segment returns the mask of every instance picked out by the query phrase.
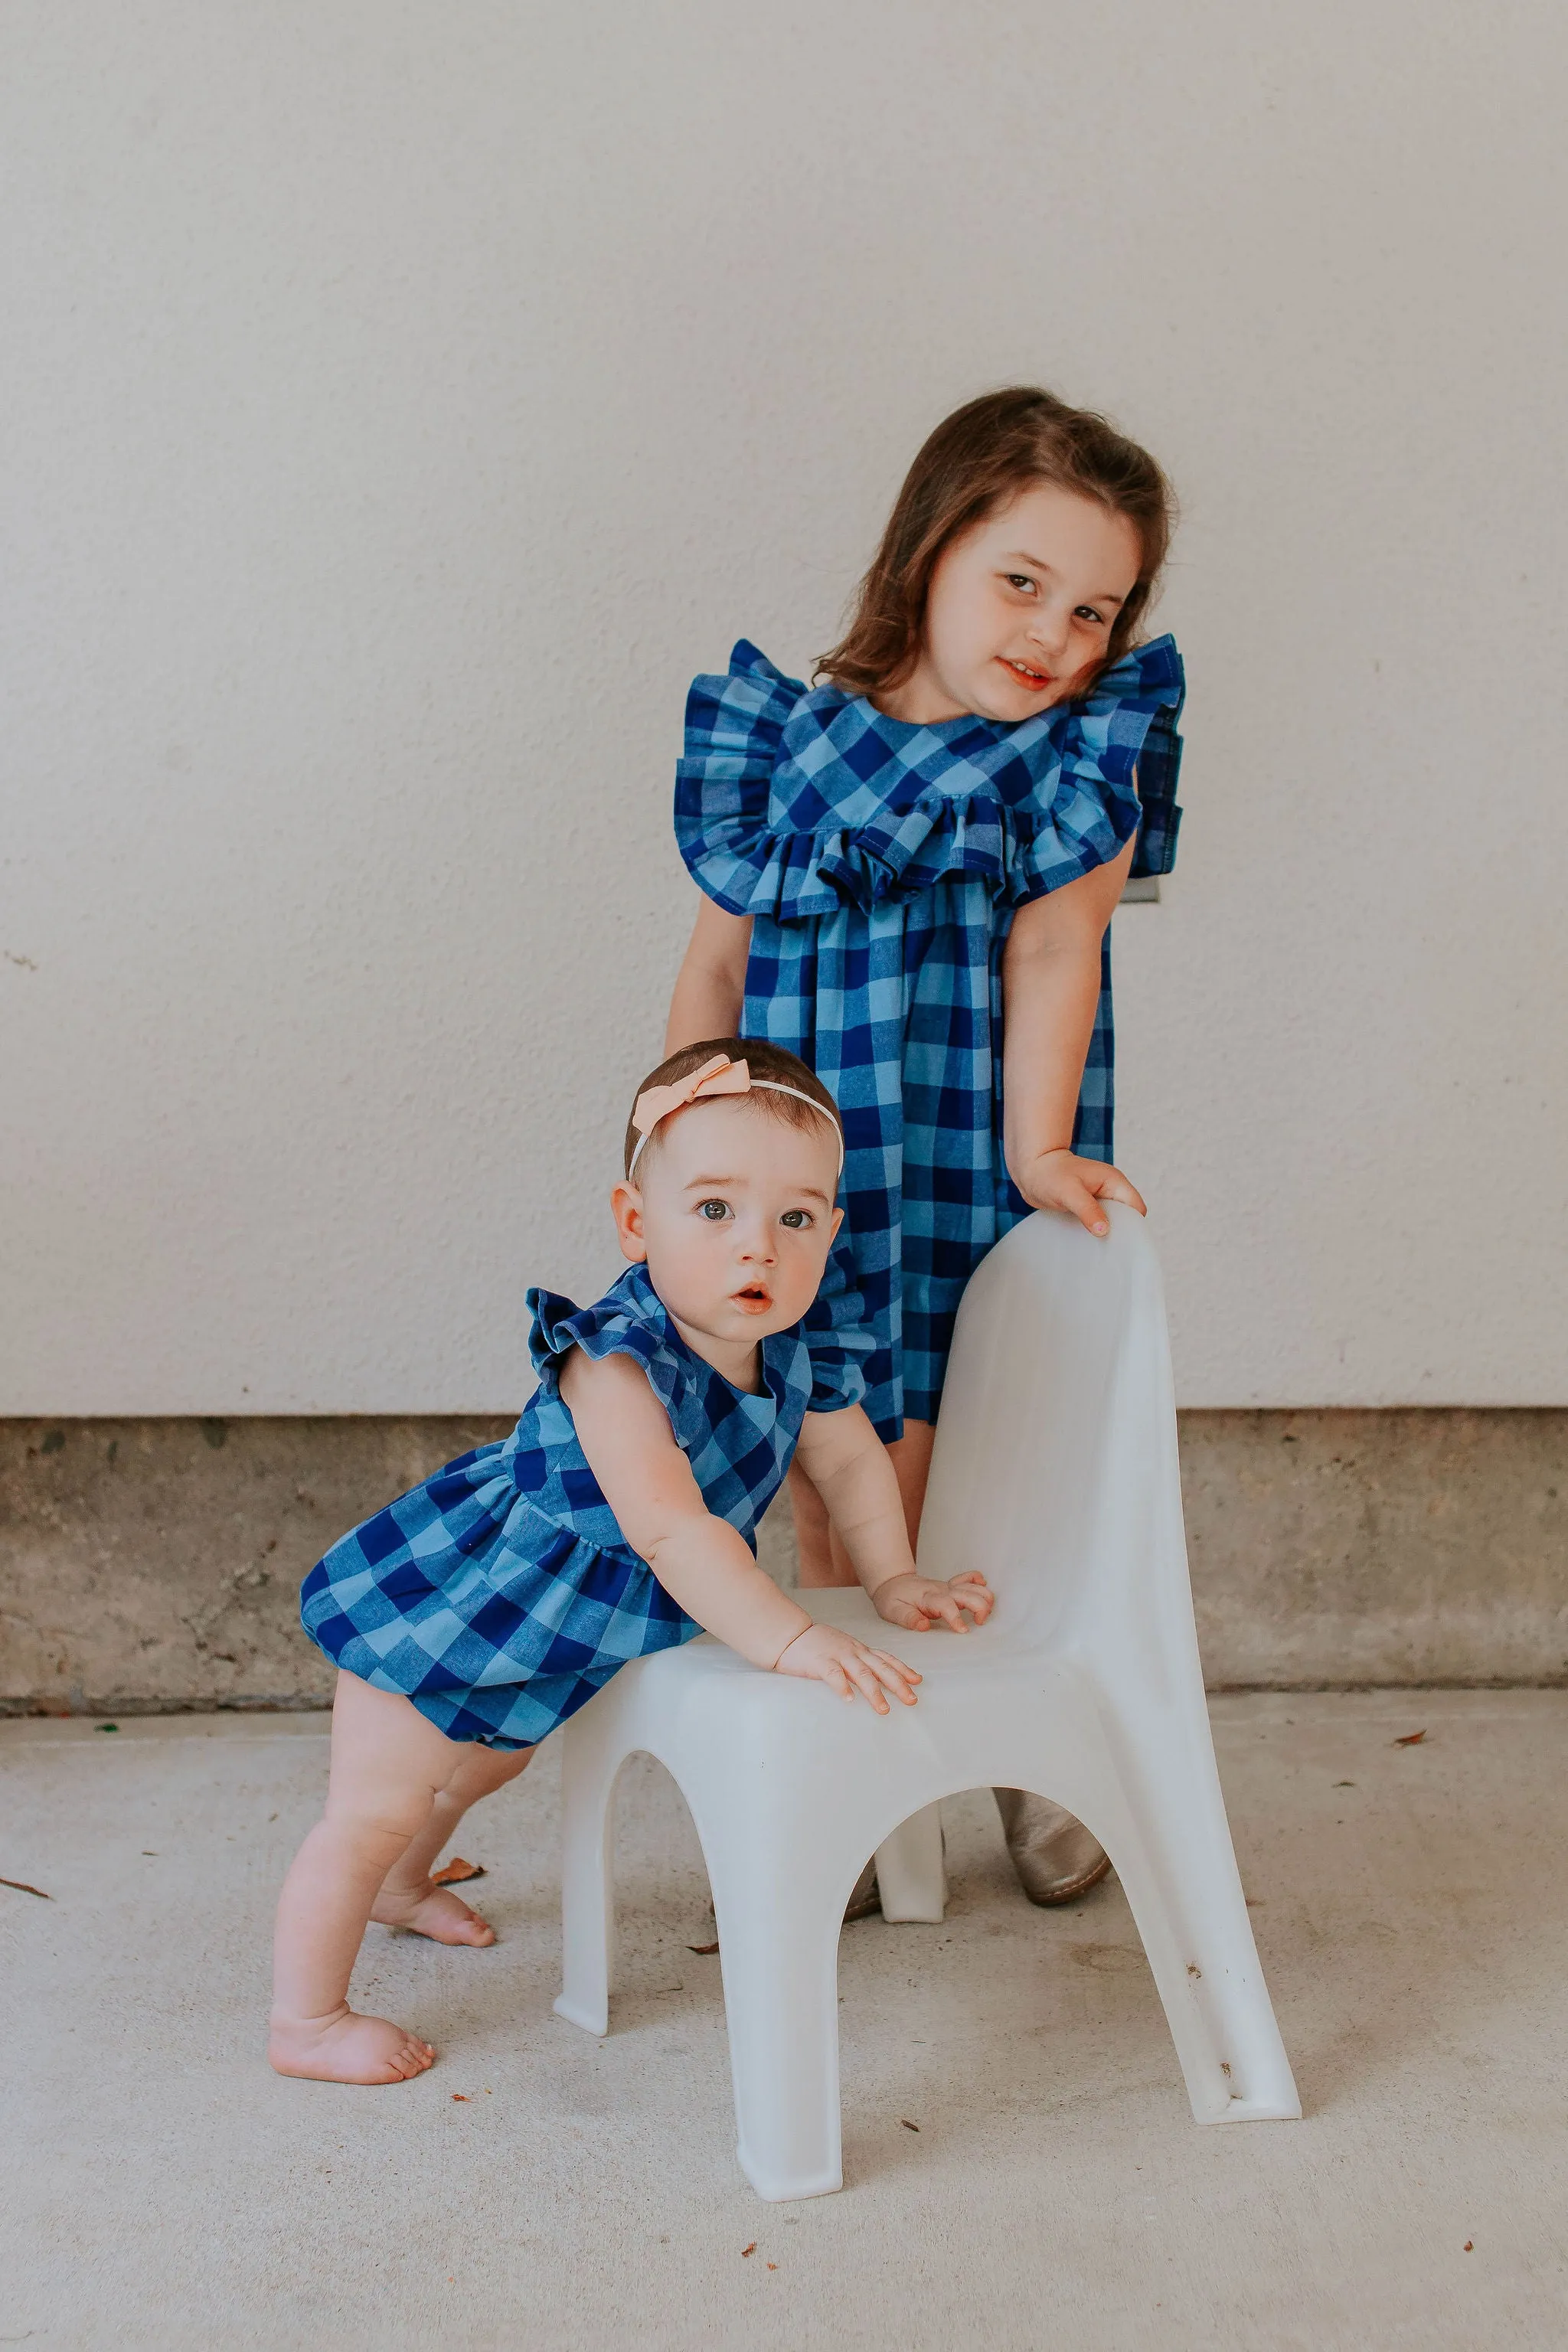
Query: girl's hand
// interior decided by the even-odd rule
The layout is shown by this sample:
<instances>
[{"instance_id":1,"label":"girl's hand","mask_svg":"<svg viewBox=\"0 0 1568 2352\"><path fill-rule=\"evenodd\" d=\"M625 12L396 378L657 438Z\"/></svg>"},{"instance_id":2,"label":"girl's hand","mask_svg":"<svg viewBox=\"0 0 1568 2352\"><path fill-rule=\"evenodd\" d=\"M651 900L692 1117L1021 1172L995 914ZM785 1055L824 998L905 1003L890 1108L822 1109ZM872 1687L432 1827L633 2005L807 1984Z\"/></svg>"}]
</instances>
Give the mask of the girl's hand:
<instances>
[{"instance_id":1,"label":"girl's hand","mask_svg":"<svg viewBox=\"0 0 1568 2352\"><path fill-rule=\"evenodd\" d=\"M774 1664L773 1671L824 1682L839 1696L851 1702L858 1689L879 1714L889 1714L888 1692L908 1706L917 1703L912 1686L922 1679L915 1671L889 1654L871 1649L854 1637L827 1624L813 1624L789 1643Z\"/></svg>"},{"instance_id":2,"label":"girl's hand","mask_svg":"<svg viewBox=\"0 0 1568 2352\"><path fill-rule=\"evenodd\" d=\"M1091 1233L1103 1237L1109 1231L1109 1222L1101 1204L1109 1200L1122 1202L1146 1216L1145 1201L1119 1170L1103 1162L1077 1156L1066 1147L1038 1154L1020 1171L1012 1171L1018 1190L1033 1208L1061 1211L1075 1217Z\"/></svg>"},{"instance_id":3,"label":"girl's hand","mask_svg":"<svg viewBox=\"0 0 1568 2352\"><path fill-rule=\"evenodd\" d=\"M907 1630L926 1632L938 1622L959 1633L967 1633L971 1616L976 1624L984 1623L994 1606L994 1596L984 1576L978 1571L967 1571L949 1580L933 1580L916 1574L896 1576L877 1587L871 1597L879 1615Z\"/></svg>"}]
</instances>

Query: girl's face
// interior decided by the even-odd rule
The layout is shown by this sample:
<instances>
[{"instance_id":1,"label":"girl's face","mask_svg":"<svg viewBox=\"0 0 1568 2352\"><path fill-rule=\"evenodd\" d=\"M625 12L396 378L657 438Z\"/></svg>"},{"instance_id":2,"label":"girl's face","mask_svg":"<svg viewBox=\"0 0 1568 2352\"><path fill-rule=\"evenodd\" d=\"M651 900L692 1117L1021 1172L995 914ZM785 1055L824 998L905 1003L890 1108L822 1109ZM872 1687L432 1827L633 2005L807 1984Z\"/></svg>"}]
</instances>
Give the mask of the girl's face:
<instances>
[{"instance_id":1,"label":"girl's face","mask_svg":"<svg viewBox=\"0 0 1568 2352\"><path fill-rule=\"evenodd\" d=\"M749 1386L757 1340L797 1324L816 1295L842 1213L834 1207L837 1178L837 1130L826 1116L800 1130L742 1099L695 1103L662 1123L635 1181L616 1186L612 1201L624 1255L646 1263L657 1294L690 1345L739 1385Z\"/></svg>"},{"instance_id":2,"label":"girl's face","mask_svg":"<svg viewBox=\"0 0 1568 2352\"><path fill-rule=\"evenodd\" d=\"M1072 696L1104 656L1117 614L1137 583L1142 551L1136 526L1091 499L1049 484L1033 484L948 544L932 569L919 660L907 681L876 698L888 716L926 724L971 713L1012 725Z\"/></svg>"}]
</instances>

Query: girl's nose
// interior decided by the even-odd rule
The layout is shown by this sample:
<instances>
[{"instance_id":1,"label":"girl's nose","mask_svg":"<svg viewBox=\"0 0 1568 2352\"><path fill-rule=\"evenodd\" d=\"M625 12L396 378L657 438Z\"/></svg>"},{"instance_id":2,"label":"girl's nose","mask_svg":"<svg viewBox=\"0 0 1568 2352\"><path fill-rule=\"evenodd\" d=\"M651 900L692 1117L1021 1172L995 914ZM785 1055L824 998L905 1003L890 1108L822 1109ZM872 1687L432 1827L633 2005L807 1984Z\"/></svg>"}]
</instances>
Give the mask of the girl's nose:
<instances>
[{"instance_id":1,"label":"girl's nose","mask_svg":"<svg viewBox=\"0 0 1568 2352\"><path fill-rule=\"evenodd\" d=\"M1067 650L1070 627L1070 616L1066 611L1042 607L1031 614L1027 635L1048 659L1058 658Z\"/></svg>"}]
</instances>

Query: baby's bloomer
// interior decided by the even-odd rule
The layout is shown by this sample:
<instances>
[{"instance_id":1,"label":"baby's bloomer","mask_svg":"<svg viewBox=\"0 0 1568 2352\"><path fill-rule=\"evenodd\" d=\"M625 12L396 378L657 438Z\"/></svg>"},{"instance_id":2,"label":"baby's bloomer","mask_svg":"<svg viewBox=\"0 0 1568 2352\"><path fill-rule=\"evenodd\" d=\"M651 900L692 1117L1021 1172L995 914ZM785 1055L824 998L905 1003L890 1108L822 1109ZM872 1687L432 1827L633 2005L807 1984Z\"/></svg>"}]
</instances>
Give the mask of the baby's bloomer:
<instances>
[{"instance_id":1,"label":"baby's bloomer","mask_svg":"<svg viewBox=\"0 0 1568 2352\"><path fill-rule=\"evenodd\" d=\"M528 1292L538 1390L510 1437L460 1457L341 1539L307 1577L300 1598L304 1629L337 1664L380 1689L400 1693L450 1738L503 1748L532 1747L582 1706L628 1660L689 1640L700 1632L625 1539L588 1465L559 1390L560 1365L574 1347L592 1360L620 1353L640 1365L665 1410L710 1510L733 1526L755 1550L755 1527L786 1475L806 1412L826 1413L860 1401L869 1335L853 1326L808 1344L799 1327L761 1341L763 1394L742 1392L685 1345L641 1265L636 1265L588 1308L542 1288Z\"/></svg>"}]
</instances>

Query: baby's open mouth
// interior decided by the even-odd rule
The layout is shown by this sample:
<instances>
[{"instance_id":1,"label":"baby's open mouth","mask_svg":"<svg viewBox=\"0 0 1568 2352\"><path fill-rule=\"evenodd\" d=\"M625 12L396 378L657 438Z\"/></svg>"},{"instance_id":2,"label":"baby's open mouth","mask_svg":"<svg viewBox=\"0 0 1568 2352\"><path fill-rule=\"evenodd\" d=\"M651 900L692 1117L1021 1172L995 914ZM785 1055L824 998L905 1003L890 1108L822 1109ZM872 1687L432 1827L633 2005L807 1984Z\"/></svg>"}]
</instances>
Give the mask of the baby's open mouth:
<instances>
[{"instance_id":1,"label":"baby's open mouth","mask_svg":"<svg viewBox=\"0 0 1568 2352\"><path fill-rule=\"evenodd\" d=\"M732 1295L734 1302L744 1313L758 1314L768 1310L772 1304L772 1294L764 1284L753 1283L743 1287Z\"/></svg>"}]
</instances>

